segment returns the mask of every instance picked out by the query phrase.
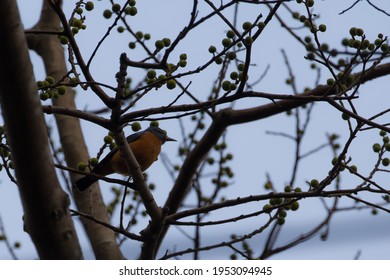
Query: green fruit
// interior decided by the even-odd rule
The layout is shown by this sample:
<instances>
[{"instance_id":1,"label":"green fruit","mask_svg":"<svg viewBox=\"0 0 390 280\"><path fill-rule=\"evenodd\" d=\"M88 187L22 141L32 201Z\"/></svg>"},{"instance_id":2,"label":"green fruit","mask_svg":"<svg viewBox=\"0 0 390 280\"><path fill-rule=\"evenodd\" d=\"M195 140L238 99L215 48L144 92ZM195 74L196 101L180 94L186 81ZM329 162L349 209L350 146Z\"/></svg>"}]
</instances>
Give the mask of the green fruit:
<instances>
[{"instance_id":1,"label":"green fruit","mask_svg":"<svg viewBox=\"0 0 390 280\"><path fill-rule=\"evenodd\" d=\"M54 85L55 84L55 80L52 76L48 76L45 78L45 82L46 80L50 85Z\"/></svg>"},{"instance_id":2,"label":"green fruit","mask_svg":"<svg viewBox=\"0 0 390 280\"><path fill-rule=\"evenodd\" d=\"M249 36L244 39L244 43L247 45L251 45L253 42L253 38L250 36Z\"/></svg>"},{"instance_id":3,"label":"green fruit","mask_svg":"<svg viewBox=\"0 0 390 280\"><path fill-rule=\"evenodd\" d=\"M329 78L328 80L327 78L327 85L331 86L334 85L335 82L333 78Z\"/></svg>"},{"instance_id":4,"label":"green fruit","mask_svg":"<svg viewBox=\"0 0 390 280\"><path fill-rule=\"evenodd\" d=\"M390 163L390 159L389 158L385 158L383 159L382 160L382 165L387 167L387 165L388 167Z\"/></svg>"},{"instance_id":5,"label":"green fruit","mask_svg":"<svg viewBox=\"0 0 390 280\"><path fill-rule=\"evenodd\" d=\"M215 63L219 65L222 64L223 60L221 57L217 57L215 60Z\"/></svg>"},{"instance_id":6,"label":"green fruit","mask_svg":"<svg viewBox=\"0 0 390 280\"><path fill-rule=\"evenodd\" d=\"M379 143L375 143L372 147L374 152L378 153L378 151L379 153L381 149L381 145Z\"/></svg>"},{"instance_id":7,"label":"green fruit","mask_svg":"<svg viewBox=\"0 0 390 280\"><path fill-rule=\"evenodd\" d=\"M235 52L229 52L227 55L227 56L229 60L233 60L237 57Z\"/></svg>"},{"instance_id":8,"label":"green fruit","mask_svg":"<svg viewBox=\"0 0 390 280\"><path fill-rule=\"evenodd\" d=\"M269 204L267 204L263 206L263 211L266 213L270 213L272 210L269 208L273 207Z\"/></svg>"},{"instance_id":9,"label":"green fruit","mask_svg":"<svg viewBox=\"0 0 390 280\"><path fill-rule=\"evenodd\" d=\"M60 38L60 43L63 45L65 45L69 43L69 39L65 36L60 36L59 40Z\"/></svg>"},{"instance_id":10,"label":"green fruit","mask_svg":"<svg viewBox=\"0 0 390 280\"><path fill-rule=\"evenodd\" d=\"M381 50L384 52L388 52L389 50L389 45L384 43L384 44L381 45Z\"/></svg>"},{"instance_id":11,"label":"green fruit","mask_svg":"<svg viewBox=\"0 0 390 280\"><path fill-rule=\"evenodd\" d=\"M353 44L352 47L358 49L361 45L361 41L357 40L356 40L352 42L354 43Z\"/></svg>"},{"instance_id":12,"label":"green fruit","mask_svg":"<svg viewBox=\"0 0 390 280\"><path fill-rule=\"evenodd\" d=\"M112 12L110 10L106 9L105 11L104 9L103 16L103 17L107 19L111 18L112 14Z\"/></svg>"},{"instance_id":13,"label":"green fruit","mask_svg":"<svg viewBox=\"0 0 390 280\"><path fill-rule=\"evenodd\" d=\"M277 218L277 222L279 225L283 225L285 223L285 219L283 217L279 217Z\"/></svg>"},{"instance_id":14,"label":"green fruit","mask_svg":"<svg viewBox=\"0 0 390 280\"><path fill-rule=\"evenodd\" d=\"M377 46L381 45L383 41L380 39L376 39L374 42L375 45Z\"/></svg>"},{"instance_id":15,"label":"green fruit","mask_svg":"<svg viewBox=\"0 0 390 280\"><path fill-rule=\"evenodd\" d=\"M159 127L159 122L157 121L151 121L150 124L151 127Z\"/></svg>"},{"instance_id":16,"label":"green fruit","mask_svg":"<svg viewBox=\"0 0 390 280\"><path fill-rule=\"evenodd\" d=\"M245 31L247 31L251 29L252 27L252 23L250 22L244 22L242 26Z\"/></svg>"},{"instance_id":17,"label":"green fruit","mask_svg":"<svg viewBox=\"0 0 390 280\"><path fill-rule=\"evenodd\" d=\"M360 28L357 28L356 33L357 36L363 36L364 32L364 30Z\"/></svg>"},{"instance_id":18,"label":"green fruit","mask_svg":"<svg viewBox=\"0 0 390 280\"><path fill-rule=\"evenodd\" d=\"M185 53L180 54L180 58L179 56L180 60L187 60L187 54Z\"/></svg>"},{"instance_id":19,"label":"green fruit","mask_svg":"<svg viewBox=\"0 0 390 280\"><path fill-rule=\"evenodd\" d=\"M59 95L64 95L66 92L66 86L59 86L58 88L57 86L57 91Z\"/></svg>"},{"instance_id":20,"label":"green fruit","mask_svg":"<svg viewBox=\"0 0 390 280\"><path fill-rule=\"evenodd\" d=\"M226 37L229 38L234 38L235 36L235 35L234 31L230 30L228 32L227 30Z\"/></svg>"},{"instance_id":21,"label":"green fruit","mask_svg":"<svg viewBox=\"0 0 390 280\"><path fill-rule=\"evenodd\" d=\"M171 40L168 38L163 38L162 40L164 44L165 47L169 47L171 43Z\"/></svg>"},{"instance_id":22,"label":"green fruit","mask_svg":"<svg viewBox=\"0 0 390 280\"><path fill-rule=\"evenodd\" d=\"M208 51L211 53L215 53L216 51L216 47L212 45L212 46L209 47Z\"/></svg>"},{"instance_id":23,"label":"green fruit","mask_svg":"<svg viewBox=\"0 0 390 280\"><path fill-rule=\"evenodd\" d=\"M49 94L46 92L40 94L40 99L43 101L45 101L50 98Z\"/></svg>"},{"instance_id":24,"label":"green fruit","mask_svg":"<svg viewBox=\"0 0 390 280\"><path fill-rule=\"evenodd\" d=\"M113 140L112 136L108 135L104 137L104 143L109 144L110 144L114 141Z\"/></svg>"},{"instance_id":25,"label":"green fruit","mask_svg":"<svg viewBox=\"0 0 390 280\"><path fill-rule=\"evenodd\" d=\"M267 190L271 190L273 188L272 183L271 181L267 181L264 185L264 188Z\"/></svg>"},{"instance_id":26,"label":"green fruit","mask_svg":"<svg viewBox=\"0 0 390 280\"><path fill-rule=\"evenodd\" d=\"M222 45L226 48L230 46L232 43L231 39L227 38L224 38L222 41Z\"/></svg>"},{"instance_id":27,"label":"green fruit","mask_svg":"<svg viewBox=\"0 0 390 280\"><path fill-rule=\"evenodd\" d=\"M370 43L370 41L366 39L364 40L363 40L361 48L363 49L367 49L369 47Z\"/></svg>"},{"instance_id":28,"label":"green fruit","mask_svg":"<svg viewBox=\"0 0 390 280\"><path fill-rule=\"evenodd\" d=\"M230 87L231 82L227 80L223 81L222 85L222 89L226 91L227 91L231 88Z\"/></svg>"},{"instance_id":29,"label":"green fruit","mask_svg":"<svg viewBox=\"0 0 390 280\"><path fill-rule=\"evenodd\" d=\"M113 4L112 7L112 11L116 13L120 12L121 7L120 4L116 3L117 4Z\"/></svg>"},{"instance_id":30,"label":"green fruit","mask_svg":"<svg viewBox=\"0 0 390 280\"><path fill-rule=\"evenodd\" d=\"M238 73L234 71L234 73L233 71L230 75L230 78L233 80L237 80L239 75Z\"/></svg>"},{"instance_id":31,"label":"green fruit","mask_svg":"<svg viewBox=\"0 0 390 280\"><path fill-rule=\"evenodd\" d=\"M311 52L307 54L307 59L310 60L314 60L315 58L315 57L314 53Z\"/></svg>"},{"instance_id":32,"label":"green fruit","mask_svg":"<svg viewBox=\"0 0 390 280\"><path fill-rule=\"evenodd\" d=\"M352 165L351 167L350 165L350 169L351 171L356 173L357 171L357 166L356 165Z\"/></svg>"},{"instance_id":33,"label":"green fruit","mask_svg":"<svg viewBox=\"0 0 390 280\"><path fill-rule=\"evenodd\" d=\"M349 32L351 36L356 36L357 34L357 28L355 27L351 27L353 28L350 28Z\"/></svg>"},{"instance_id":34,"label":"green fruit","mask_svg":"<svg viewBox=\"0 0 390 280\"><path fill-rule=\"evenodd\" d=\"M265 24L264 22L263 22L259 22L258 24L258 28L262 30L263 28L264 30ZM299 17L299 14L298 15Z\"/></svg>"},{"instance_id":35,"label":"green fruit","mask_svg":"<svg viewBox=\"0 0 390 280\"><path fill-rule=\"evenodd\" d=\"M87 165L83 162L79 162L77 166L77 169L80 171L85 171Z\"/></svg>"},{"instance_id":36,"label":"green fruit","mask_svg":"<svg viewBox=\"0 0 390 280\"><path fill-rule=\"evenodd\" d=\"M179 66L184 68L187 64L187 61L185 60L180 60L179 62Z\"/></svg>"},{"instance_id":37,"label":"green fruit","mask_svg":"<svg viewBox=\"0 0 390 280\"><path fill-rule=\"evenodd\" d=\"M175 88L176 86L176 81L172 79L170 80L168 80L166 84L167 88L171 90Z\"/></svg>"},{"instance_id":38,"label":"green fruit","mask_svg":"<svg viewBox=\"0 0 390 280\"><path fill-rule=\"evenodd\" d=\"M345 113L342 113L342 119L345 120L349 120L350 116Z\"/></svg>"},{"instance_id":39,"label":"green fruit","mask_svg":"<svg viewBox=\"0 0 390 280\"><path fill-rule=\"evenodd\" d=\"M73 26L78 28L82 28L81 27L83 23L82 21L78 19L74 19L73 22Z\"/></svg>"},{"instance_id":40,"label":"green fruit","mask_svg":"<svg viewBox=\"0 0 390 280\"><path fill-rule=\"evenodd\" d=\"M161 40L157 40L155 43L156 50L157 49L162 49L164 46L164 42Z\"/></svg>"},{"instance_id":41,"label":"green fruit","mask_svg":"<svg viewBox=\"0 0 390 280\"><path fill-rule=\"evenodd\" d=\"M150 40L151 36L149 33L145 33L144 36L145 41L146 40Z\"/></svg>"},{"instance_id":42,"label":"green fruit","mask_svg":"<svg viewBox=\"0 0 390 280\"><path fill-rule=\"evenodd\" d=\"M90 1L88 1L85 5L85 9L88 11L92 11L94 8L94 3Z\"/></svg>"},{"instance_id":43,"label":"green fruit","mask_svg":"<svg viewBox=\"0 0 390 280\"><path fill-rule=\"evenodd\" d=\"M91 158L89 161L90 165L93 167L95 167L98 163L98 159L96 158Z\"/></svg>"},{"instance_id":44,"label":"green fruit","mask_svg":"<svg viewBox=\"0 0 390 280\"><path fill-rule=\"evenodd\" d=\"M315 189L319 187L319 181L316 179L312 179L310 183L310 186Z\"/></svg>"},{"instance_id":45,"label":"green fruit","mask_svg":"<svg viewBox=\"0 0 390 280\"><path fill-rule=\"evenodd\" d=\"M320 24L318 28L319 31L324 32L325 32L327 27L326 26L325 24Z\"/></svg>"},{"instance_id":46,"label":"green fruit","mask_svg":"<svg viewBox=\"0 0 390 280\"><path fill-rule=\"evenodd\" d=\"M138 122L133 122L131 126L132 130L135 132L140 130L141 128L141 124Z\"/></svg>"},{"instance_id":47,"label":"green fruit","mask_svg":"<svg viewBox=\"0 0 390 280\"><path fill-rule=\"evenodd\" d=\"M291 203L291 210L294 211L298 210L299 208L299 202L297 201L295 201Z\"/></svg>"},{"instance_id":48,"label":"green fruit","mask_svg":"<svg viewBox=\"0 0 390 280\"><path fill-rule=\"evenodd\" d=\"M235 83L231 83L229 87L229 90L232 91L236 90L237 86Z\"/></svg>"},{"instance_id":49,"label":"green fruit","mask_svg":"<svg viewBox=\"0 0 390 280\"><path fill-rule=\"evenodd\" d=\"M154 70L149 70L147 73L147 77L150 79L154 79L156 76L156 71Z\"/></svg>"},{"instance_id":50,"label":"green fruit","mask_svg":"<svg viewBox=\"0 0 390 280\"><path fill-rule=\"evenodd\" d=\"M159 75L157 79L160 81L165 80L167 78L166 75L162 74L160 75Z\"/></svg>"},{"instance_id":51,"label":"green fruit","mask_svg":"<svg viewBox=\"0 0 390 280\"><path fill-rule=\"evenodd\" d=\"M129 12L129 13L131 16L135 16L138 12L137 8L135 7L130 7Z\"/></svg>"},{"instance_id":52,"label":"green fruit","mask_svg":"<svg viewBox=\"0 0 390 280\"><path fill-rule=\"evenodd\" d=\"M240 71L244 71L245 67L245 64L242 63L238 65L238 70Z\"/></svg>"},{"instance_id":53,"label":"green fruit","mask_svg":"<svg viewBox=\"0 0 390 280\"><path fill-rule=\"evenodd\" d=\"M78 34L79 30L80 29L76 27L72 27L72 29L71 30L73 35L74 35Z\"/></svg>"}]
</instances>

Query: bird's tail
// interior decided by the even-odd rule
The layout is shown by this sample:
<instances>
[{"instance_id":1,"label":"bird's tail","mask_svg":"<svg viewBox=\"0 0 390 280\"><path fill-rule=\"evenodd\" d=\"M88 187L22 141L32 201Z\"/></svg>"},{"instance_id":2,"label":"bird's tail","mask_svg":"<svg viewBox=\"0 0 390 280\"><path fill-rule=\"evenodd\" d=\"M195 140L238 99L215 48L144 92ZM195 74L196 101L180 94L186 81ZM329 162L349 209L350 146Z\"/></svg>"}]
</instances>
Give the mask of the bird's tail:
<instances>
[{"instance_id":1,"label":"bird's tail","mask_svg":"<svg viewBox=\"0 0 390 280\"><path fill-rule=\"evenodd\" d=\"M79 191L83 191L98 180L96 177L89 176L85 176L75 182L75 184Z\"/></svg>"}]
</instances>

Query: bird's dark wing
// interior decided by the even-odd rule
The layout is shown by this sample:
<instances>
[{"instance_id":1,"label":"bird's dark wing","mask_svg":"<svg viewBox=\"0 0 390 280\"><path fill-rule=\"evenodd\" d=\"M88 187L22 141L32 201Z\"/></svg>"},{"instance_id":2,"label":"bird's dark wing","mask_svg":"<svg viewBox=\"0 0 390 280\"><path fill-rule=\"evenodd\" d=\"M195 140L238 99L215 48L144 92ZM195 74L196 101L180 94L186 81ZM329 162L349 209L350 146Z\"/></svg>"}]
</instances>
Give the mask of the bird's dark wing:
<instances>
[{"instance_id":1,"label":"bird's dark wing","mask_svg":"<svg viewBox=\"0 0 390 280\"><path fill-rule=\"evenodd\" d=\"M127 142L130 143L138 139L145 131L139 131L141 132L137 132L130 135L126 137Z\"/></svg>"},{"instance_id":2,"label":"bird's dark wing","mask_svg":"<svg viewBox=\"0 0 390 280\"><path fill-rule=\"evenodd\" d=\"M111 159L118 150L118 147L115 147L93 168L92 172L99 174L101 172L99 172L105 165L111 161ZM141 131L130 135L126 137L127 142L130 143L138 139L144 132L145 131Z\"/></svg>"}]
</instances>

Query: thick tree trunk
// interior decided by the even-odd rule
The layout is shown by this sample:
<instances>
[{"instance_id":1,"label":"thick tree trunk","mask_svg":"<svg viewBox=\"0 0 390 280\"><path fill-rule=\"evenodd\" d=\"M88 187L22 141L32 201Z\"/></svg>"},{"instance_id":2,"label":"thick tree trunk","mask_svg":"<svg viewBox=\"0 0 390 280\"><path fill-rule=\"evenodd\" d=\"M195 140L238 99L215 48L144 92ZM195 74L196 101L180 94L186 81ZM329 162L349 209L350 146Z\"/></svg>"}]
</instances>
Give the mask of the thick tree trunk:
<instances>
[{"instance_id":1,"label":"thick tree trunk","mask_svg":"<svg viewBox=\"0 0 390 280\"><path fill-rule=\"evenodd\" d=\"M55 115L59 135L66 162L69 167L76 167L79 162L87 162L89 156L81 128L79 119L63 115ZM59 80L65 76L67 71L64 49L60 43L56 35L29 35L28 41L29 47L37 52L42 57L45 67L47 75ZM123 256L116 242L115 234L112 230L87 219L81 218L83 224L97 259L123 259ZM109 219L99 187L95 186L88 191L80 192L75 189L73 194L78 208L81 212L90 214L95 218L109 224ZM33 30L40 31L56 31L60 30L60 23L57 16L49 5L47 1L44 1L41 16L39 22L34 26ZM53 104L64 108L77 109L74 100L75 94L73 90L68 88L66 94L57 99L53 99ZM72 183L79 178L79 174L71 174Z\"/></svg>"},{"instance_id":2,"label":"thick tree trunk","mask_svg":"<svg viewBox=\"0 0 390 280\"><path fill-rule=\"evenodd\" d=\"M41 259L82 259L82 254L69 210L69 199L67 195L61 188L56 175L48 140L47 130L37 91L36 85L27 45L17 6L15 0L2 0L0 4L0 37L2 41L0 45L0 96L2 112L4 118L7 136L11 151L13 163L24 210L25 230L29 233Z\"/></svg>"}]
</instances>

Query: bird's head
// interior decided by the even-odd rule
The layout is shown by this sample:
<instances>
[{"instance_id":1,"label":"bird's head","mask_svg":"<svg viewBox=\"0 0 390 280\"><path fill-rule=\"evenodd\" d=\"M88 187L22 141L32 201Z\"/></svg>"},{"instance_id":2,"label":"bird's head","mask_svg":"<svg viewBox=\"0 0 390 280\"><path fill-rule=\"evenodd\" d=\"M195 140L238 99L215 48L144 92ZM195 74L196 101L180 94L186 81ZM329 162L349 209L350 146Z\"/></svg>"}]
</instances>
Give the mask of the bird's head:
<instances>
[{"instance_id":1,"label":"bird's head","mask_svg":"<svg viewBox=\"0 0 390 280\"><path fill-rule=\"evenodd\" d=\"M144 131L147 131L153 133L156 137L160 139L163 144L167 141L178 141L174 139L169 137L166 132L158 127L152 126L151 126Z\"/></svg>"}]
</instances>

